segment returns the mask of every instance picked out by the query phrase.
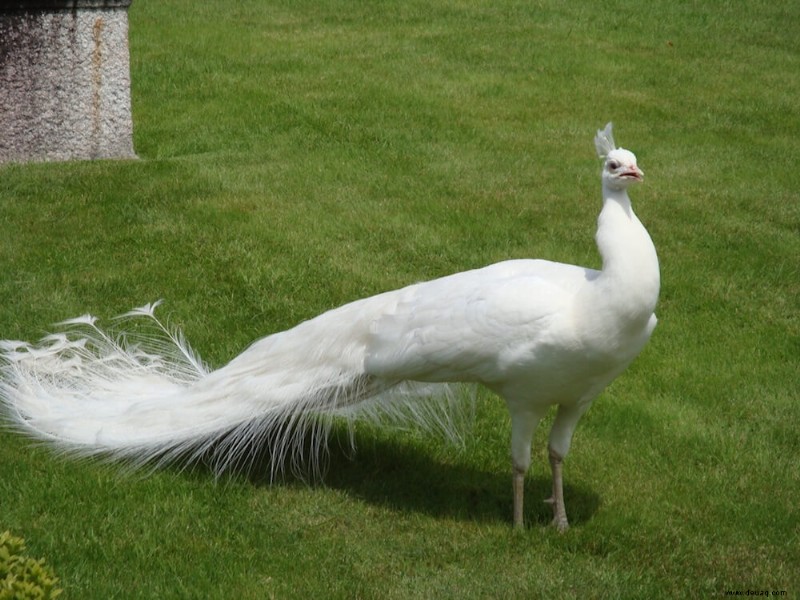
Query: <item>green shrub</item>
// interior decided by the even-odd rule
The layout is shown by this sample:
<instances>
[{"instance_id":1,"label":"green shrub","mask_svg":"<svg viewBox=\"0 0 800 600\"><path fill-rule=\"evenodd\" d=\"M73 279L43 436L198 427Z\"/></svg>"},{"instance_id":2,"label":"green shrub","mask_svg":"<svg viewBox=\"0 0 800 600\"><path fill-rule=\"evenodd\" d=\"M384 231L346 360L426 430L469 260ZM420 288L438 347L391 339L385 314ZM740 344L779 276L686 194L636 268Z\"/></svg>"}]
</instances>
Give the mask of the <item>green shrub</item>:
<instances>
[{"instance_id":1,"label":"green shrub","mask_svg":"<svg viewBox=\"0 0 800 600\"><path fill-rule=\"evenodd\" d=\"M6 531L0 534L0 600L47 600L56 598L61 594L62 590L56 587L58 580L43 559L38 560L25 556L25 544L22 538L12 536L10 532Z\"/></svg>"}]
</instances>

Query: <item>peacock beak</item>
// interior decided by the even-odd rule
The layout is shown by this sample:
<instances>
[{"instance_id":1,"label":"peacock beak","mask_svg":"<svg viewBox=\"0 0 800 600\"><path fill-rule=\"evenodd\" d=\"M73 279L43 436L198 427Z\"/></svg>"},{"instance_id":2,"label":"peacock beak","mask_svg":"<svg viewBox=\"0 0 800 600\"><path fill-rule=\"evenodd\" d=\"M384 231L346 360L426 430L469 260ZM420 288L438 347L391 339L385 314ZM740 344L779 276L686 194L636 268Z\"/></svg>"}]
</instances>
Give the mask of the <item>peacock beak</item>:
<instances>
[{"instance_id":1,"label":"peacock beak","mask_svg":"<svg viewBox=\"0 0 800 600\"><path fill-rule=\"evenodd\" d=\"M622 177L634 179L638 181L642 181L644 177L644 172L636 166L632 166L622 174Z\"/></svg>"}]
</instances>

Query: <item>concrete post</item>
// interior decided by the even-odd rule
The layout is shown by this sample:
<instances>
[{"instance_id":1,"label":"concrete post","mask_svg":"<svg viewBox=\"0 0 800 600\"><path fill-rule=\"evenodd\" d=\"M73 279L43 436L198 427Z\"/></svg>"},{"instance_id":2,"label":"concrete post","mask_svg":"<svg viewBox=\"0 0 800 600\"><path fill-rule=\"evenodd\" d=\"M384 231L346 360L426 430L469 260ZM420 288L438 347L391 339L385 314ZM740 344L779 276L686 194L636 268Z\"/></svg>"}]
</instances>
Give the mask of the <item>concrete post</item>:
<instances>
[{"instance_id":1,"label":"concrete post","mask_svg":"<svg viewBox=\"0 0 800 600\"><path fill-rule=\"evenodd\" d=\"M13 162L135 158L132 139L127 10L132 0L0 0L0 163Z\"/></svg>"}]
</instances>

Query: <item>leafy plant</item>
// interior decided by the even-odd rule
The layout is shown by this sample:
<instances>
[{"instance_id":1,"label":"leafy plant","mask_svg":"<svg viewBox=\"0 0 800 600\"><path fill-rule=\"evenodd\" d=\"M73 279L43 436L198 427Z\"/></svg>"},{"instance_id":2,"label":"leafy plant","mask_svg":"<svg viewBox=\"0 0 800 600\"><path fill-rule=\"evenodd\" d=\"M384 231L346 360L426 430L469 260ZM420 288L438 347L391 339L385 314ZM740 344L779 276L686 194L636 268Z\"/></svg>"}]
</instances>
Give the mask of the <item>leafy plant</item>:
<instances>
[{"instance_id":1,"label":"leafy plant","mask_svg":"<svg viewBox=\"0 0 800 600\"><path fill-rule=\"evenodd\" d=\"M8 530L0 534L0 600L51 600L58 597L62 593L61 589L57 587L58 579L42 558L38 560L25 555L26 547L23 539L12 535Z\"/></svg>"}]
</instances>

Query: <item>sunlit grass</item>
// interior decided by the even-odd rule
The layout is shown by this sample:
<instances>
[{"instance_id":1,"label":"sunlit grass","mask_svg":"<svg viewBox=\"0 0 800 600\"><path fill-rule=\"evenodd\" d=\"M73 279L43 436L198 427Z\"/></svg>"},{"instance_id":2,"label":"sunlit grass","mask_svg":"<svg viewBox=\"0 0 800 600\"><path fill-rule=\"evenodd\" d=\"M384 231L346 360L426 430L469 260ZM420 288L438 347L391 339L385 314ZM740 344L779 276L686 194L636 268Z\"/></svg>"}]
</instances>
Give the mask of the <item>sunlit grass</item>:
<instances>
[{"instance_id":1,"label":"sunlit grass","mask_svg":"<svg viewBox=\"0 0 800 600\"><path fill-rule=\"evenodd\" d=\"M523 536L512 534L508 420L500 400L482 392L473 435L460 450L423 434L359 428L353 461L335 443L325 485L238 479L217 483L207 473L171 471L121 478L112 466L61 460L8 432L0 438L0 530L10 529L53 566L69 598L454 597L658 597L723 594L727 590L799 590L800 372L800 140L798 9L787 3L724 4L585 2L205 2L136 0L129 11L136 161L0 166L0 338L33 339L46 332L52 322L87 312L106 318L163 297L164 311L209 362L221 366L255 339L355 298L507 258L534 256L598 266L592 237L600 200L593 131L614 119L618 143L636 152L647 179L632 198L660 253L663 280L658 329L644 354L597 402L579 426L566 468L566 502L574 527L563 537L548 528L545 427L538 432Z\"/></svg>"}]
</instances>

